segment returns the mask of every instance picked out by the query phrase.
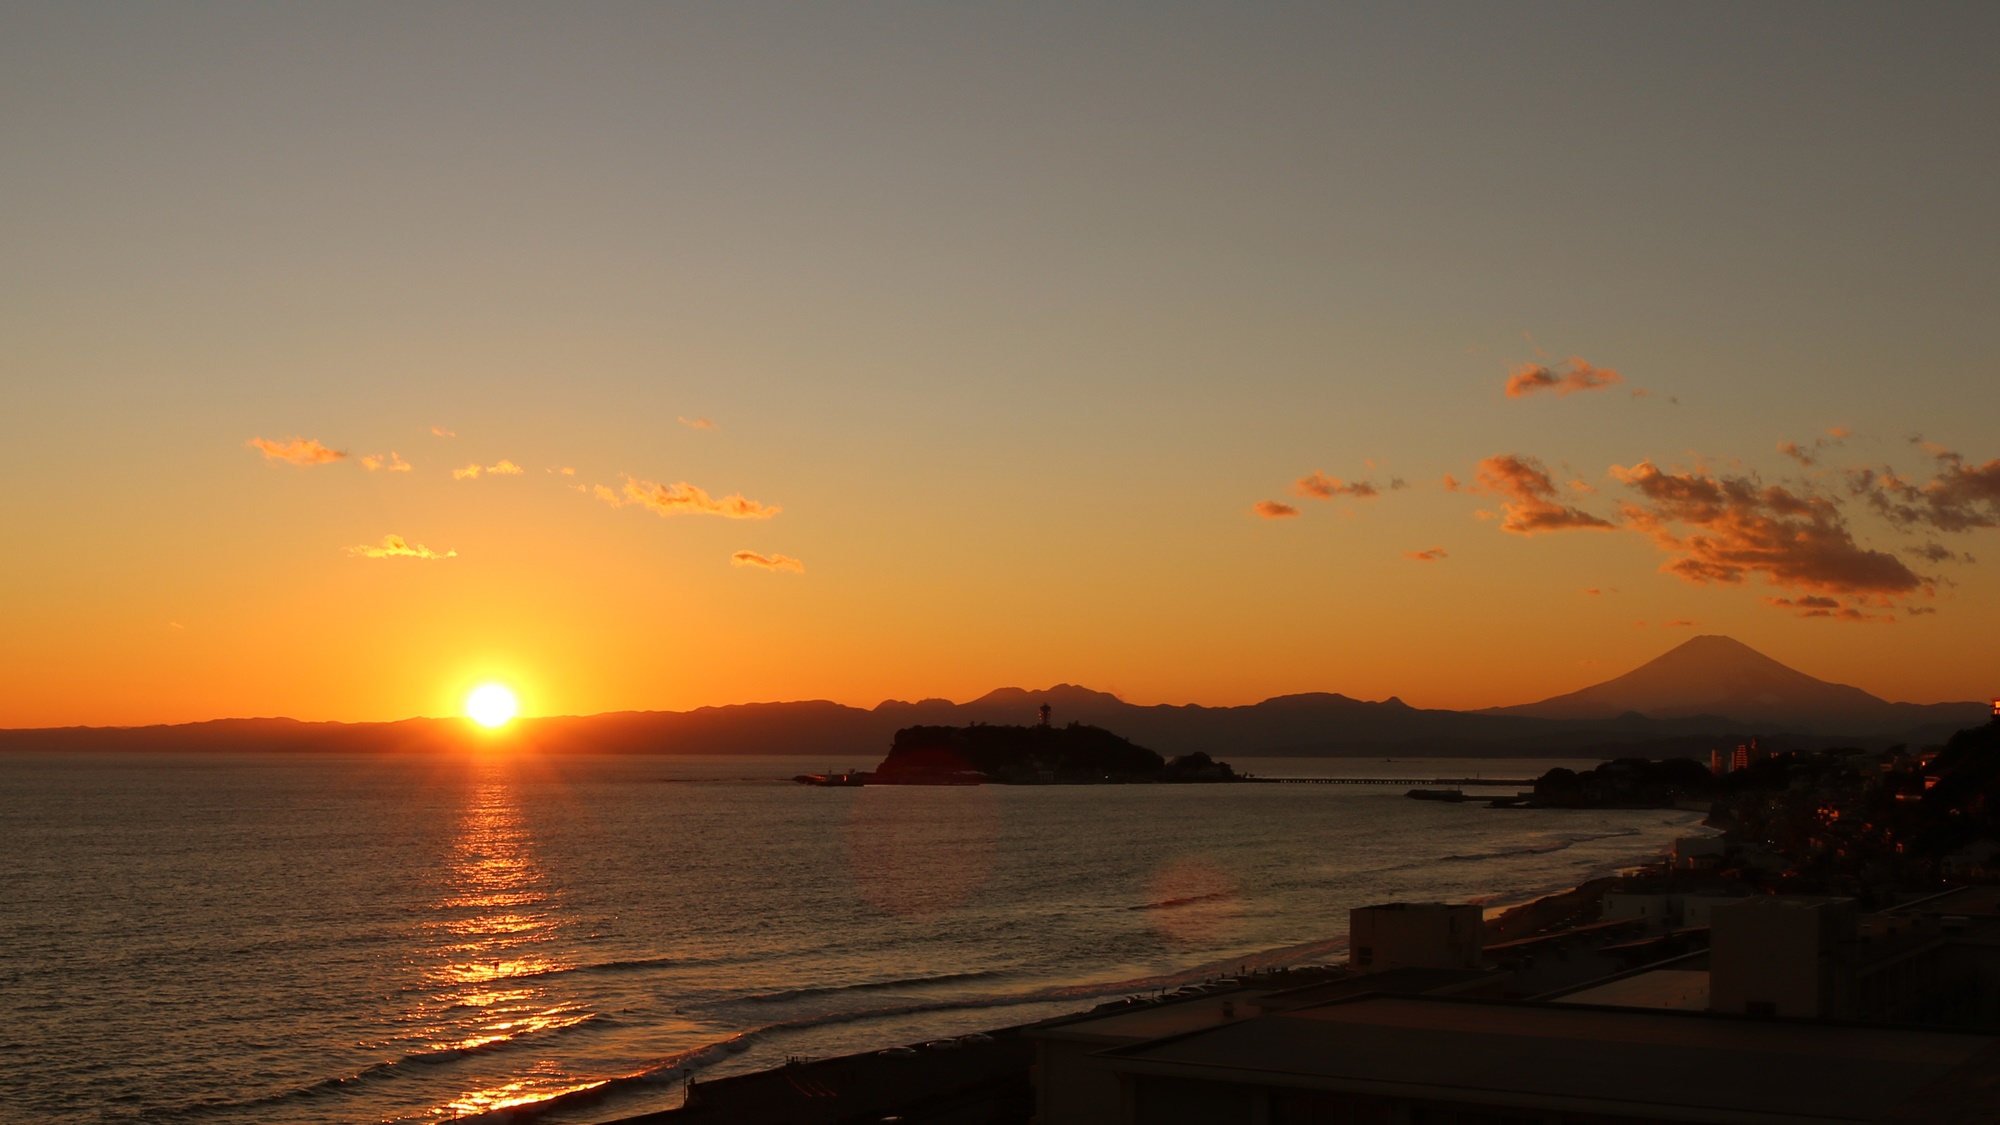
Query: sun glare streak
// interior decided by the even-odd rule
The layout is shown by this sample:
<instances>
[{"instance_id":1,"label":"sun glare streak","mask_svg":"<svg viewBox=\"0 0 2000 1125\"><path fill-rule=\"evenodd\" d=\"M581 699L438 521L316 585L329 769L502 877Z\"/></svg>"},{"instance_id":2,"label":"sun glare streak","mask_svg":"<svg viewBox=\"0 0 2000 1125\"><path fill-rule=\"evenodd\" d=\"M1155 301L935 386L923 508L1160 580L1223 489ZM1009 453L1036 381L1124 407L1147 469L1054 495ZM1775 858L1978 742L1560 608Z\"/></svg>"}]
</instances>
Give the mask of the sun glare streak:
<instances>
[{"instance_id":1,"label":"sun glare streak","mask_svg":"<svg viewBox=\"0 0 2000 1125\"><path fill-rule=\"evenodd\" d=\"M513 692L500 684L484 684L474 689L467 698L465 705L465 714L483 727L494 728L502 726L514 718L518 710L518 702Z\"/></svg>"}]
</instances>

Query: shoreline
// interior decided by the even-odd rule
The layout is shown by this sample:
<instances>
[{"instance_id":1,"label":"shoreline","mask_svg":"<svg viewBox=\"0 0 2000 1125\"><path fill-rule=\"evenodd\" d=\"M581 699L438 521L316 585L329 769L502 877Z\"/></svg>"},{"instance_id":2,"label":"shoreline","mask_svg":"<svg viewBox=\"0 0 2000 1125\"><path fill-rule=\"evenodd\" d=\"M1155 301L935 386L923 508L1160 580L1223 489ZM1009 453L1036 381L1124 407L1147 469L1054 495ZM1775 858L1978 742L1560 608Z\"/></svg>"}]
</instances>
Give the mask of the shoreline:
<instances>
[{"instance_id":1,"label":"shoreline","mask_svg":"<svg viewBox=\"0 0 2000 1125\"><path fill-rule=\"evenodd\" d=\"M940 1049L932 1043L871 1049L814 1059L798 1058L781 1065L702 1081L688 1073L682 1105L600 1120L600 1125L664 1125L712 1120L763 1122L820 1120L810 1114L800 1118L797 1092L819 1090L831 1120L902 1111L928 1112L949 1105L978 1102L1032 1105L1032 1086L1026 1075L1033 1058L1019 1034L1035 1023L989 1028L957 1038L964 1046ZM1482 944L1491 946L1568 930L1597 920L1604 895L1621 876L1616 874L1591 877L1573 887L1501 908L1484 920ZM1330 964L1267 965L1251 975L1326 972L1337 978L1349 972L1344 961ZM1289 950L1331 950L1346 945L1343 935L1238 957L1246 964ZM1089 1014L1098 1004L1050 1019L1067 1019ZM1184 972L1198 973L1211 966L1198 966Z\"/></svg>"}]
</instances>

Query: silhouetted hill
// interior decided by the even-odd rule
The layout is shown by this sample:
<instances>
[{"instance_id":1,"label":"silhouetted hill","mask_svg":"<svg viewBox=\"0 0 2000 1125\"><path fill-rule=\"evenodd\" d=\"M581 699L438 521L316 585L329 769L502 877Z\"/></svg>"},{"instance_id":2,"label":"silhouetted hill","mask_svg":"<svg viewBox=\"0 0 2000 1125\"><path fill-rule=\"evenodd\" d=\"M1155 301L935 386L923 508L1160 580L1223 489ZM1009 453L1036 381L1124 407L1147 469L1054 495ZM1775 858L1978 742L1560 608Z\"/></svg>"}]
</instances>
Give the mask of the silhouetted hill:
<instances>
[{"instance_id":1,"label":"silhouetted hill","mask_svg":"<svg viewBox=\"0 0 2000 1125\"><path fill-rule=\"evenodd\" d=\"M1570 720L1602 720L1632 713L1656 720L1720 716L1767 729L1822 734L1879 735L1903 733L1927 727L1964 727L1981 721L1987 708L1979 703L1922 705L1888 702L1858 688L1820 680L1782 664L1727 636L1698 636L1627 674L1580 690L1530 704L1494 709L1487 714Z\"/></svg>"},{"instance_id":2,"label":"silhouetted hill","mask_svg":"<svg viewBox=\"0 0 2000 1125\"><path fill-rule=\"evenodd\" d=\"M889 753L874 771L872 784L931 784L959 782L969 774L991 780L1031 783L1038 781L1059 782L1160 780L1166 773L1167 763L1160 755L1100 727L1075 722L1063 727L989 724L980 723L967 726L913 726L896 731Z\"/></svg>"}]
</instances>

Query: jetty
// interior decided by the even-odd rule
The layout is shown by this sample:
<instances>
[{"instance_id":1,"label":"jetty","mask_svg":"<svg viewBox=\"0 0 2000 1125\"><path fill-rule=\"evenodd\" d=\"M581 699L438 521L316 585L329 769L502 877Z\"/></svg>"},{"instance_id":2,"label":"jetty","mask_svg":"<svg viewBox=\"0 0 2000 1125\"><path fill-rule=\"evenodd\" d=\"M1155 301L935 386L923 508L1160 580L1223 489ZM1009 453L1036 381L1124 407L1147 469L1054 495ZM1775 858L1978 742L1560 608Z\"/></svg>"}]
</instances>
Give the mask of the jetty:
<instances>
[{"instance_id":1,"label":"jetty","mask_svg":"<svg viewBox=\"0 0 2000 1125\"><path fill-rule=\"evenodd\" d=\"M1537 779L1495 778L1407 778L1371 777L1280 777L1252 776L1243 779L1253 783L1394 786L1440 789L1475 787L1532 787Z\"/></svg>"}]
</instances>

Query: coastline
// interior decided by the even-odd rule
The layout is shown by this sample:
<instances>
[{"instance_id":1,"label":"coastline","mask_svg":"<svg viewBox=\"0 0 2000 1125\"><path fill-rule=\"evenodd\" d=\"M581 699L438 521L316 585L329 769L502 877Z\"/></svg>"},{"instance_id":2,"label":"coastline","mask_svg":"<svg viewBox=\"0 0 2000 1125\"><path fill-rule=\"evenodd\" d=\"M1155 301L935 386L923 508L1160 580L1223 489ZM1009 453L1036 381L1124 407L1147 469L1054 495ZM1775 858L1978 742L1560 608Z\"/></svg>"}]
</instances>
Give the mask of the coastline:
<instances>
[{"instance_id":1,"label":"coastline","mask_svg":"<svg viewBox=\"0 0 2000 1125\"><path fill-rule=\"evenodd\" d=\"M683 1105L605 1120L600 1125L673 1125L680 1122L726 1121L747 1123L820 1121L815 1112L824 1109L826 1122L898 1112L932 1113L969 1105L1032 1107L1033 1090L1027 1074L1034 1054L1020 1033L1034 1023L991 1028L957 1039L960 1046L940 1048L934 1043L862 1051L824 1058L791 1060L783 1065L704 1081L689 1073ZM1483 943L1490 946L1568 930L1598 920L1603 898L1620 876L1594 876L1573 887L1500 908L1484 921ZM1318 971L1337 979L1349 972L1344 964L1281 966L1274 963L1255 971L1254 976ZM1303 943L1288 950L1332 950L1346 945L1345 936ZM1243 957L1246 965L1284 951L1272 950ZM800 1093L816 1102L801 1116ZM1085 1015L1094 1009L1086 1006L1058 1020Z\"/></svg>"}]
</instances>

